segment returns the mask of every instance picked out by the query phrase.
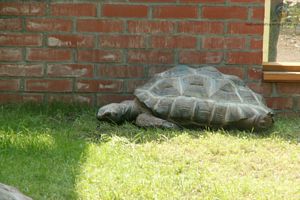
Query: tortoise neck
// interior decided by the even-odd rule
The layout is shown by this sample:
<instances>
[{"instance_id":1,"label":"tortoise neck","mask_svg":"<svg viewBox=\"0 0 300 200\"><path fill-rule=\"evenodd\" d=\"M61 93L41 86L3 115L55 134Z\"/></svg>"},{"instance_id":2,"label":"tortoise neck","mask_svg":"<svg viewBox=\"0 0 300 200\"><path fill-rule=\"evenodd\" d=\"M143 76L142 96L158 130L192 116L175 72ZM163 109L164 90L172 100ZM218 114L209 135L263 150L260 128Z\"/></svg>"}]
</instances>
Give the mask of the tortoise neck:
<instances>
[{"instance_id":1,"label":"tortoise neck","mask_svg":"<svg viewBox=\"0 0 300 200\"><path fill-rule=\"evenodd\" d=\"M126 106L124 110L124 115L127 121L131 121L135 120L138 115L142 112L140 106L137 102L136 100L131 100L133 101L129 101L121 102L127 105Z\"/></svg>"}]
</instances>

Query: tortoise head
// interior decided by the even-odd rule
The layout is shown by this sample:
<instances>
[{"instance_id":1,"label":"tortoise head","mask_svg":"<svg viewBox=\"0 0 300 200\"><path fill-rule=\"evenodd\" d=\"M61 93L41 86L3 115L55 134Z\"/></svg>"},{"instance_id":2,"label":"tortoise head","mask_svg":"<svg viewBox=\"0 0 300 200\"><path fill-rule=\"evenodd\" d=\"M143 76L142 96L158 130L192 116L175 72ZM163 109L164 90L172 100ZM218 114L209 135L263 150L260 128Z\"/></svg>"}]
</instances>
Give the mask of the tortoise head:
<instances>
[{"instance_id":1,"label":"tortoise head","mask_svg":"<svg viewBox=\"0 0 300 200\"><path fill-rule=\"evenodd\" d=\"M118 123L122 123L126 119L125 114L126 116L126 105L122 104L114 103L110 103L112 104L109 104L100 108L98 111L97 116L98 120L102 121L106 121Z\"/></svg>"},{"instance_id":2,"label":"tortoise head","mask_svg":"<svg viewBox=\"0 0 300 200\"><path fill-rule=\"evenodd\" d=\"M264 130L271 127L273 125L274 121L273 116L275 114L271 113L269 113L266 115L260 116L257 121L256 129L259 130Z\"/></svg>"}]
</instances>

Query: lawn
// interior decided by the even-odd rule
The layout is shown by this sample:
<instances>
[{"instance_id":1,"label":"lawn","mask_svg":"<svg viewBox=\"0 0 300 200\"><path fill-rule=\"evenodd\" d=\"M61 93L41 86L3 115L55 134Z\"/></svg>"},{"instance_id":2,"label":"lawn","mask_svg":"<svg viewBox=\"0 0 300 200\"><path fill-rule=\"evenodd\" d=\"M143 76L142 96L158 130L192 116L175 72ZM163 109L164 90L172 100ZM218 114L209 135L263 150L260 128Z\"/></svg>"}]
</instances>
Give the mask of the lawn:
<instances>
[{"instance_id":1,"label":"lawn","mask_svg":"<svg viewBox=\"0 0 300 200\"><path fill-rule=\"evenodd\" d=\"M292 199L300 199L300 118L277 119L274 128L266 132L260 134L236 131L185 130L181 131L170 131L153 129L149 130L140 129L130 124L119 126L96 122L95 116L96 110L88 107L56 104L50 106L25 104L23 105L10 105L0 106L0 182L17 187L24 193L34 199L68 199L96 200L101 199L252 199Z\"/></svg>"}]
</instances>

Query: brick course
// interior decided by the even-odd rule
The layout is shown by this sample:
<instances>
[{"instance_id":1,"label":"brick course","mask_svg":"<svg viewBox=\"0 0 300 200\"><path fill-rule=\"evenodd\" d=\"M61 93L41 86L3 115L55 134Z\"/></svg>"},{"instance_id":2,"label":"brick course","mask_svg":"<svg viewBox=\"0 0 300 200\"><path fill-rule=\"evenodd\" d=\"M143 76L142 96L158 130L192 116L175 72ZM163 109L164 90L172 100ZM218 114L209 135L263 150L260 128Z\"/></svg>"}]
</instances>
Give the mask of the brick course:
<instances>
[{"instance_id":1,"label":"brick course","mask_svg":"<svg viewBox=\"0 0 300 200\"><path fill-rule=\"evenodd\" d=\"M155 73L169 68L177 64L188 64L196 67L207 64L211 64L217 67L223 72L239 76L244 79L248 86L267 97L267 104L277 110L291 111L300 110L299 100L296 96L300 94L299 85L286 83L278 84L261 83L261 75L263 26L257 22L263 22L264 12L264 0L129 0L77 1L73 3L67 0L58 2L44 1L6 1L0 2L0 103L28 101L43 102L49 102L57 100L68 102L78 101L94 105L99 105L133 98L132 93L135 87L143 83Z\"/></svg>"}]
</instances>

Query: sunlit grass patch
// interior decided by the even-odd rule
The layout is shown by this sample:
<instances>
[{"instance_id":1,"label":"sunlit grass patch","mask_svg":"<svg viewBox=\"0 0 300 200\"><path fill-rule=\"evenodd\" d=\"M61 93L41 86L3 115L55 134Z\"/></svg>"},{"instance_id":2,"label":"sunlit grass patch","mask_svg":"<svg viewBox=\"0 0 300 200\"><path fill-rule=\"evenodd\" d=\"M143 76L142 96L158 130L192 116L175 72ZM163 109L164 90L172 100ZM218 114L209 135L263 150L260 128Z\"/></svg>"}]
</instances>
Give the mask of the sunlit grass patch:
<instances>
[{"instance_id":1,"label":"sunlit grass patch","mask_svg":"<svg viewBox=\"0 0 300 200\"><path fill-rule=\"evenodd\" d=\"M239 131L209 130L185 130L179 131L155 129L140 129L129 123L119 126L98 122L95 118L96 110L82 106L73 106L61 104L55 104L50 106L40 105L13 105L0 107L0 182L18 187L21 191L35 199L84 199L88 200L109 199L270 199L300 199L300 172L299 118L289 119L284 118L277 120L273 129L263 133L252 133Z\"/></svg>"}]
</instances>

